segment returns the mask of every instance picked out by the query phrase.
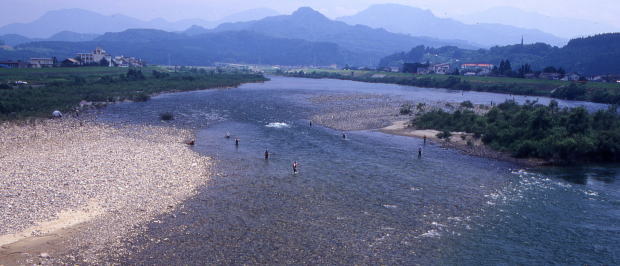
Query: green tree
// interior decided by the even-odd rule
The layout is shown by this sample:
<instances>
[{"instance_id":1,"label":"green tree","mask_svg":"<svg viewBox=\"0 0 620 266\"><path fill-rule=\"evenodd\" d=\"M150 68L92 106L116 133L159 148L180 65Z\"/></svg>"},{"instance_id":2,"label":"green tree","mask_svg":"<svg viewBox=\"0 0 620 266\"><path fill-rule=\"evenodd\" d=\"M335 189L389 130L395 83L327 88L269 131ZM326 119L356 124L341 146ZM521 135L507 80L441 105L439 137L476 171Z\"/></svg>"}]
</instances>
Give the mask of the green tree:
<instances>
[{"instance_id":1,"label":"green tree","mask_svg":"<svg viewBox=\"0 0 620 266\"><path fill-rule=\"evenodd\" d=\"M551 96L557 98L571 100L584 99L587 91L583 85L580 85L573 83L572 84L555 89L552 93Z\"/></svg>"},{"instance_id":2,"label":"green tree","mask_svg":"<svg viewBox=\"0 0 620 266\"><path fill-rule=\"evenodd\" d=\"M141 80L145 80L145 76L143 74L141 70L133 69L129 69L126 75L126 79L129 80L134 81Z\"/></svg>"},{"instance_id":3,"label":"green tree","mask_svg":"<svg viewBox=\"0 0 620 266\"><path fill-rule=\"evenodd\" d=\"M567 123L566 128L570 134L584 134L588 131L589 127L589 116L586 109L582 107L578 107L571 110L569 114Z\"/></svg>"},{"instance_id":4,"label":"green tree","mask_svg":"<svg viewBox=\"0 0 620 266\"><path fill-rule=\"evenodd\" d=\"M99 63L100 66L108 67L110 64L110 62L104 58L102 58Z\"/></svg>"},{"instance_id":5,"label":"green tree","mask_svg":"<svg viewBox=\"0 0 620 266\"><path fill-rule=\"evenodd\" d=\"M442 132L459 131L473 133L477 136L482 136L482 141L491 147L500 151L510 152L517 157L535 157L547 159L557 163L568 163L578 161L620 161L620 116L614 108L596 112L591 114L584 107L559 109L555 101L546 106L532 102L520 105L511 100L492 108L486 115L478 115L469 110L450 113L440 110L421 114L412 120L412 124L418 129L435 129Z\"/></svg>"},{"instance_id":6,"label":"green tree","mask_svg":"<svg viewBox=\"0 0 620 266\"><path fill-rule=\"evenodd\" d=\"M528 64L524 64L519 68L518 73L519 77L525 77L525 75L533 72L531 66Z\"/></svg>"},{"instance_id":7,"label":"green tree","mask_svg":"<svg viewBox=\"0 0 620 266\"><path fill-rule=\"evenodd\" d=\"M474 106L472 102L470 101L465 101L461 103L460 106L464 108L470 108L470 109L474 108Z\"/></svg>"}]
</instances>

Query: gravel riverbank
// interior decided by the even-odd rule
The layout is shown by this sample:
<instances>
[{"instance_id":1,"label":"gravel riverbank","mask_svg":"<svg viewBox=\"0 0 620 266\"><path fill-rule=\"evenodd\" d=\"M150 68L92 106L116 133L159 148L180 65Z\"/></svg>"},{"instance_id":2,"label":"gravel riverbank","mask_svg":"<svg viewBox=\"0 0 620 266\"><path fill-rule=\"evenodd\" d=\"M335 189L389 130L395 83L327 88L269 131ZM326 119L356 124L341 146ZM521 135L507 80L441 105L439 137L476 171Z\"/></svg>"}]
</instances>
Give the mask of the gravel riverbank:
<instances>
[{"instance_id":1,"label":"gravel riverbank","mask_svg":"<svg viewBox=\"0 0 620 266\"><path fill-rule=\"evenodd\" d=\"M421 112L426 112L436 109L442 109L448 111L458 110L461 103L440 101L432 102L424 102L408 101L383 95L361 94L327 94L308 99L312 103L321 106L324 112L313 116L311 121L333 129L345 131L364 130L377 130L389 134L420 138L426 136L429 140L447 148L455 149L470 155L505 161L531 167L545 165L549 162L536 159L522 159L514 158L509 154L496 151L485 145L478 139L473 138L472 134L468 134L454 131L450 141L441 140L436 137L438 131L432 130L419 130L408 127L408 122ZM490 106L476 105L472 110L480 115L488 112ZM400 115L400 109L403 104L409 104L412 108L412 115Z\"/></svg>"},{"instance_id":2,"label":"gravel riverbank","mask_svg":"<svg viewBox=\"0 0 620 266\"><path fill-rule=\"evenodd\" d=\"M184 200L195 194L195 189L209 181L210 171L210 161L191 150L184 142L194 137L191 131L172 128L140 126L113 127L105 124L69 119L40 121L19 124L7 123L0 125L0 243L0 265L65 262L70 261L95 263L101 259L98 253L103 247L116 245L120 238L139 233L139 225L151 222L152 217L171 211ZM79 250L80 258L62 257L74 250Z\"/></svg>"},{"instance_id":3,"label":"gravel riverbank","mask_svg":"<svg viewBox=\"0 0 620 266\"><path fill-rule=\"evenodd\" d=\"M354 94L327 94L310 98L310 102L321 107L321 113L310 117L314 122L334 129L346 131L358 130L377 129L387 126L398 120L399 107L406 102L382 95Z\"/></svg>"}]
</instances>

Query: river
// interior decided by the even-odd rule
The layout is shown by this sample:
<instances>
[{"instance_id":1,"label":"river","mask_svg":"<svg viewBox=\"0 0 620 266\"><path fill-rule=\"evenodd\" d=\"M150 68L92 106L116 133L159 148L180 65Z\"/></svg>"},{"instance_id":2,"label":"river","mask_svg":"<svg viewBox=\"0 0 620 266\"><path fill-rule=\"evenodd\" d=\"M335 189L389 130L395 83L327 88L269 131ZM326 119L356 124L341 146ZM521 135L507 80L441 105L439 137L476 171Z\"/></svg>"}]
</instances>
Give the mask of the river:
<instances>
[{"instance_id":1,"label":"river","mask_svg":"<svg viewBox=\"0 0 620 266\"><path fill-rule=\"evenodd\" d=\"M309 118L322 111L323 106L312 103L312 97L335 95L383 95L404 100L461 102L467 100L480 104L499 103L513 96L491 93L467 92L334 80L319 80L273 77L271 81L259 84L247 84L238 88L164 94L142 103L126 103L108 106L99 116L100 121L190 127L196 130L196 151L214 159L213 169L216 173L208 186L201 188L198 195L176 208L172 215L158 217L141 237L126 241L127 254L117 259L119 263L196 264L420 264L424 265L467 264L570 264L611 265L620 263L620 185L616 181L620 167L612 165L565 168L545 168L525 169L510 163L469 156L432 144L425 145L418 139L384 134L373 130L350 131L343 140L342 132L318 125L310 125ZM560 101L561 106L581 106L595 111L606 106L592 103ZM160 122L158 113L171 111L176 115L173 122ZM293 174L291 168L292 161L300 162L299 173ZM515 100L521 102L537 98L516 96ZM423 157L417 158L417 147L424 147ZM270 152L269 161L262 158L265 150ZM540 98L538 102L547 103L550 99ZM240 140L240 146L233 145L236 138Z\"/></svg>"}]
</instances>

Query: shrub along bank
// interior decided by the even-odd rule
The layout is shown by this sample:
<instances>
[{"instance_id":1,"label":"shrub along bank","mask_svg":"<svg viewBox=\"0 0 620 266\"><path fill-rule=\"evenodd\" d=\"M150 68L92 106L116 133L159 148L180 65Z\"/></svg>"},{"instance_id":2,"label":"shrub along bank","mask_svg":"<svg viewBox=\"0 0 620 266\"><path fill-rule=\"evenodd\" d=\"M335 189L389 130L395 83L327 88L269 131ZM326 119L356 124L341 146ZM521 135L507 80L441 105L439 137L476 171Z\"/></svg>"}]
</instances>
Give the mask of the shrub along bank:
<instances>
[{"instance_id":1,"label":"shrub along bank","mask_svg":"<svg viewBox=\"0 0 620 266\"><path fill-rule=\"evenodd\" d=\"M485 144L498 151L509 152L514 156L520 158L531 157L545 159L557 164L564 164L574 162L620 162L620 118L615 107L591 113L583 108L559 108L557 102L553 101L547 106L531 102L520 105L511 100L494 107L486 114L480 115L468 110L451 113L440 110L432 111L418 116L411 122L419 129L434 129L444 131L457 131L473 133L482 140Z\"/></svg>"}]
</instances>

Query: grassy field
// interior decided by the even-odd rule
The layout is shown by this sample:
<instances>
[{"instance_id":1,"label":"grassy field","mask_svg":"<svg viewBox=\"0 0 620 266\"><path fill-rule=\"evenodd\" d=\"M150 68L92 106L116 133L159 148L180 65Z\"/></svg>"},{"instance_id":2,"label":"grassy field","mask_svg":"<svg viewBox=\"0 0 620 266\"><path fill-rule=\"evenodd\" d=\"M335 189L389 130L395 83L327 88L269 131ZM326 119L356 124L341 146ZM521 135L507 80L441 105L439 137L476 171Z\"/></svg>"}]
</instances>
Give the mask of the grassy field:
<instances>
[{"instance_id":1,"label":"grassy field","mask_svg":"<svg viewBox=\"0 0 620 266\"><path fill-rule=\"evenodd\" d=\"M422 87L441 88L460 90L471 90L510 94L534 96L545 96L571 100L581 100L605 103L620 104L620 83L602 83L596 82L576 83L568 81L495 77L463 76L428 74L430 75L423 75L404 73L351 70L311 69L296 69L283 74L290 76L313 78L329 78L342 79L366 82L389 83Z\"/></svg>"},{"instance_id":2,"label":"grassy field","mask_svg":"<svg viewBox=\"0 0 620 266\"><path fill-rule=\"evenodd\" d=\"M0 69L0 86L4 85L0 90L0 120L48 116L53 110L70 111L77 107L81 101L108 103L127 100L138 101L148 100L151 95L163 92L196 90L223 87L231 87L250 82L261 82L266 80L263 75L246 72L221 72L202 69L185 69L181 71L170 71L164 68L152 67L138 69L94 67L79 68L20 69ZM27 81L29 85L17 85L5 86L9 82L19 81Z\"/></svg>"},{"instance_id":3,"label":"grassy field","mask_svg":"<svg viewBox=\"0 0 620 266\"><path fill-rule=\"evenodd\" d=\"M73 68L49 68L33 69L29 68L19 69L0 69L0 84L12 81L25 81L31 84L48 84L52 82L66 82L74 80L75 77L80 77L85 79L88 81L93 81L98 79L102 76L112 76L125 75L129 69L127 68L95 67L77 67ZM163 71L168 71L160 67L145 67L141 70L146 77L152 76L152 70Z\"/></svg>"}]
</instances>

